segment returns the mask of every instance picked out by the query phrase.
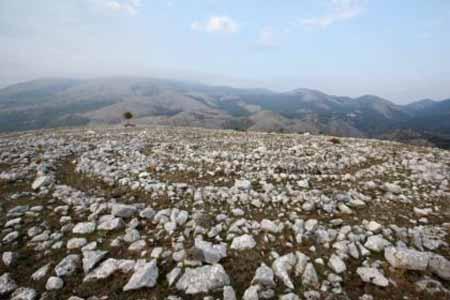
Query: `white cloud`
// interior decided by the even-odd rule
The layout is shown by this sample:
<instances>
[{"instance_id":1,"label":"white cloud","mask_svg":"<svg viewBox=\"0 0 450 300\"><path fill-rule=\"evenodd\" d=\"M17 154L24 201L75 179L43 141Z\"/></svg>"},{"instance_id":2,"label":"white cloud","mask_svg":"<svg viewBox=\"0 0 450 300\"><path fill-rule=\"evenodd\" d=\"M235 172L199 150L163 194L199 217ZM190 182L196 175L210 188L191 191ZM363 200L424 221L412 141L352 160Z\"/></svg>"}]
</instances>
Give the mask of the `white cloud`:
<instances>
[{"instance_id":1,"label":"white cloud","mask_svg":"<svg viewBox=\"0 0 450 300\"><path fill-rule=\"evenodd\" d=\"M267 27L262 29L259 34L258 40L257 42L258 46L265 48L273 48L277 46L275 39L273 30L271 27Z\"/></svg>"},{"instance_id":2,"label":"white cloud","mask_svg":"<svg viewBox=\"0 0 450 300\"><path fill-rule=\"evenodd\" d=\"M368 0L329 0L331 7L331 12L328 14L322 16L305 19L302 20L302 24L306 26L313 27L317 27L324 28L338 22L343 21L354 18L364 12L366 5Z\"/></svg>"},{"instance_id":3,"label":"white cloud","mask_svg":"<svg viewBox=\"0 0 450 300\"><path fill-rule=\"evenodd\" d=\"M137 14L139 9L142 5L141 0L90 0L95 6L96 4L96 8L102 10L106 12L120 13L124 13L133 16Z\"/></svg>"},{"instance_id":4,"label":"white cloud","mask_svg":"<svg viewBox=\"0 0 450 300\"><path fill-rule=\"evenodd\" d=\"M234 33L239 31L239 26L236 21L229 17L225 16L211 16L208 21L204 22L196 21L191 24L191 29L196 31L215 32L219 32Z\"/></svg>"}]
</instances>

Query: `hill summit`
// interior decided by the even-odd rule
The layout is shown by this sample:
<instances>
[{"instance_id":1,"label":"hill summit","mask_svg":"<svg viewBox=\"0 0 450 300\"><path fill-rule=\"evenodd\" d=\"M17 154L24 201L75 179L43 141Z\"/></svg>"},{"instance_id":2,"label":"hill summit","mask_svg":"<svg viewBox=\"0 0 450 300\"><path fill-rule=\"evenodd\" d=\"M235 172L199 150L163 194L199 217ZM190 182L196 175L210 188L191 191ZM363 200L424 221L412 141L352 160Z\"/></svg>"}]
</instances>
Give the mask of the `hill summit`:
<instances>
[{"instance_id":1,"label":"hill summit","mask_svg":"<svg viewBox=\"0 0 450 300\"><path fill-rule=\"evenodd\" d=\"M0 215L1 233L0 296L15 299L210 299L406 299L448 299L450 274L449 230L450 226L450 152L436 148L427 148L375 140L295 134L244 132L191 128L151 127L141 128L108 128L34 131L0 136Z\"/></svg>"}]
</instances>

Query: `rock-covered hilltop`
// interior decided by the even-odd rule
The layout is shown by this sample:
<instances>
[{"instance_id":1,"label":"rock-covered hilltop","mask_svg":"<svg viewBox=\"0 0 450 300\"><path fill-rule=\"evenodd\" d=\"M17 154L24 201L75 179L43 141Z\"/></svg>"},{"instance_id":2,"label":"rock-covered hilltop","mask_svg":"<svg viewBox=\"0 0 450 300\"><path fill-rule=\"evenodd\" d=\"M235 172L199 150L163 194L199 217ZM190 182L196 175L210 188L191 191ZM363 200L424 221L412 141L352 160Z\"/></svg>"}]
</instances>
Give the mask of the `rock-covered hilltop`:
<instances>
[{"instance_id":1,"label":"rock-covered hilltop","mask_svg":"<svg viewBox=\"0 0 450 300\"><path fill-rule=\"evenodd\" d=\"M143 129L105 129L32 132L0 137L0 224L1 228L0 299L227 299L365 299L449 299L450 265L449 231L450 227L450 152L438 149L414 147L394 143L360 139L335 139L323 136L267 134L212 130L152 127Z\"/></svg>"}]
</instances>

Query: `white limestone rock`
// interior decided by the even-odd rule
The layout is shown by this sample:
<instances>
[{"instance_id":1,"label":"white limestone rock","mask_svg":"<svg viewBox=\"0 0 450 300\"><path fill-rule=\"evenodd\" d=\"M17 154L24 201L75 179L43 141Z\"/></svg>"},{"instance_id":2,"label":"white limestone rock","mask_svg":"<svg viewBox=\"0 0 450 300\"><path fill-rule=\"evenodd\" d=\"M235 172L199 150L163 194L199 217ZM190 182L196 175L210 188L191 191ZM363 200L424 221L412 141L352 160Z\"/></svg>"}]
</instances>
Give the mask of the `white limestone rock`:
<instances>
[{"instance_id":1,"label":"white limestone rock","mask_svg":"<svg viewBox=\"0 0 450 300\"><path fill-rule=\"evenodd\" d=\"M183 291L187 294L192 294L207 293L214 290L220 289L230 284L230 279L223 267L219 264L214 264L200 267L193 269L188 267L185 272L182 276L178 281L176 285L176 289Z\"/></svg>"}]
</instances>

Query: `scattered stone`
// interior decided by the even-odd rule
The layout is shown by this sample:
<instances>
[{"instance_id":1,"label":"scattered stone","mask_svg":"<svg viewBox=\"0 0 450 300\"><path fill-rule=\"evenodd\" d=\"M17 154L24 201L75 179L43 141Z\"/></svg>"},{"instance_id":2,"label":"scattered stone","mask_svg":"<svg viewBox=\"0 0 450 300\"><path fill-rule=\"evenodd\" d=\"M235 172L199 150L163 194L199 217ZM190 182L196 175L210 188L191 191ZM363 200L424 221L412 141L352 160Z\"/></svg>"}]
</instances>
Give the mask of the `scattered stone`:
<instances>
[{"instance_id":1,"label":"scattered stone","mask_svg":"<svg viewBox=\"0 0 450 300\"><path fill-rule=\"evenodd\" d=\"M338 256L334 254L330 257L328 264L328 265L334 272L338 274L343 273L347 269L345 264L343 260Z\"/></svg>"},{"instance_id":2,"label":"scattered stone","mask_svg":"<svg viewBox=\"0 0 450 300\"><path fill-rule=\"evenodd\" d=\"M379 233L381 231L382 227L382 225L374 221L370 221L366 226L366 228L367 230L375 233Z\"/></svg>"},{"instance_id":3,"label":"scattered stone","mask_svg":"<svg viewBox=\"0 0 450 300\"><path fill-rule=\"evenodd\" d=\"M256 285L252 286L250 286L247 290L246 289L242 298L244 300L257 300L259 299L258 295L259 289L260 291L260 286Z\"/></svg>"},{"instance_id":4,"label":"scattered stone","mask_svg":"<svg viewBox=\"0 0 450 300\"><path fill-rule=\"evenodd\" d=\"M234 187L241 190L247 191L251 189L251 182L248 180L236 180L235 183Z\"/></svg>"},{"instance_id":5,"label":"scattered stone","mask_svg":"<svg viewBox=\"0 0 450 300\"><path fill-rule=\"evenodd\" d=\"M37 190L41 188L42 187L49 185L51 182L51 178L48 176L40 176L33 181L32 186L31 186L33 190Z\"/></svg>"},{"instance_id":6,"label":"scattered stone","mask_svg":"<svg viewBox=\"0 0 450 300\"><path fill-rule=\"evenodd\" d=\"M195 244L194 249L200 253L200 259L205 262L210 264L214 264L218 262L223 258L227 256L226 246L223 244L214 245L210 242L208 242L200 240L195 240Z\"/></svg>"},{"instance_id":7,"label":"scattered stone","mask_svg":"<svg viewBox=\"0 0 450 300\"><path fill-rule=\"evenodd\" d=\"M300 299L297 294L292 293L291 293L284 295L280 296L279 300L300 300Z\"/></svg>"},{"instance_id":8,"label":"scattered stone","mask_svg":"<svg viewBox=\"0 0 450 300\"><path fill-rule=\"evenodd\" d=\"M242 236L234 238L231 245L231 249L238 250L245 250L254 248L256 246L256 242L251 235L250 235L247 234Z\"/></svg>"},{"instance_id":9,"label":"scattered stone","mask_svg":"<svg viewBox=\"0 0 450 300\"><path fill-rule=\"evenodd\" d=\"M415 283L416 286L418 291L424 291L429 294L432 295L438 293L443 293L449 296L450 296L450 291L443 286L439 281L435 280L432 279L428 277L424 277L424 278L420 280Z\"/></svg>"},{"instance_id":10,"label":"scattered stone","mask_svg":"<svg viewBox=\"0 0 450 300\"><path fill-rule=\"evenodd\" d=\"M5 236L4 237L2 241L4 242L2 243L8 244L16 240L19 236L19 232L15 231L9 233Z\"/></svg>"},{"instance_id":11,"label":"scattered stone","mask_svg":"<svg viewBox=\"0 0 450 300\"><path fill-rule=\"evenodd\" d=\"M64 285L64 281L58 277L50 277L47 281L46 286L46 290L50 291L53 290L58 290L62 289Z\"/></svg>"},{"instance_id":12,"label":"scattered stone","mask_svg":"<svg viewBox=\"0 0 450 300\"><path fill-rule=\"evenodd\" d=\"M111 208L111 214L114 216L124 218L128 218L134 216L137 212L137 211L136 207L130 205L120 204L113 204Z\"/></svg>"},{"instance_id":13,"label":"scattered stone","mask_svg":"<svg viewBox=\"0 0 450 300\"><path fill-rule=\"evenodd\" d=\"M450 261L444 257L439 255L431 255L430 259L429 260L429 269L436 275L445 280L450 280Z\"/></svg>"},{"instance_id":14,"label":"scattered stone","mask_svg":"<svg viewBox=\"0 0 450 300\"><path fill-rule=\"evenodd\" d=\"M131 230L127 230L125 236L123 238L124 241L128 243L132 243L140 239L141 237L139 231L135 229L129 229Z\"/></svg>"},{"instance_id":15,"label":"scattered stone","mask_svg":"<svg viewBox=\"0 0 450 300\"><path fill-rule=\"evenodd\" d=\"M36 290L32 289L33 288L19 287L21 288L17 288L11 296L10 300L33 300L37 299L38 294L37 294Z\"/></svg>"},{"instance_id":16,"label":"scattered stone","mask_svg":"<svg viewBox=\"0 0 450 300\"><path fill-rule=\"evenodd\" d=\"M101 230L109 231L118 230L124 228L125 226L124 222L119 218L113 218L113 219L106 221L102 223L98 226L98 229Z\"/></svg>"},{"instance_id":17,"label":"scattered stone","mask_svg":"<svg viewBox=\"0 0 450 300\"><path fill-rule=\"evenodd\" d=\"M280 232L280 229L274 222L267 219L265 219L261 221L261 228L262 230L268 232L273 233L275 234Z\"/></svg>"},{"instance_id":18,"label":"scattered stone","mask_svg":"<svg viewBox=\"0 0 450 300\"><path fill-rule=\"evenodd\" d=\"M413 210L416 215L416 216L421 217L429 216L432 212L432 209L431 208L427 208L421 209L416 207L415 206Z\"/></svg>"},{"instance_id":19,"label":"scattered stone","mask_svg":"<svg viewBox=\"0 0 450 300\"><path fill-rule=\"evenodd\" d=\"M385 183L382 187L383 190L387 192L389 192L395 194L400 194L401 192L401 187L395 184L389 183Z\"/></svg>"},{"instance_id":20,"label":"scattered stone","mask_svg":"<svg viewBox=\"0 0 450 300\"><path fill-rule=\"evenodd\" d=\"M384 252L385 259L389 262L389 264L395 268L411 270L425 271L427 268L430 259L430 255L428 253L416 251L416 250L404 248L387 247Z\"/></svg>"},{"instance_id":21,"label":"scattered stone","mask_svg":"<svg viewBox=\"0 0 450 300\"><path fill-rule=\"evenodd\" d=\"M237 299L236 294L234 290L231 286L225 286L223 290L223 300L235 300Z\"/></svg>"},{"instance_id":22,"label":"scattered stone","mask_svg":"<svg viewBox=\"0 0 450 300\"><path fill-rule=\"evenodd\" d=\"M131 272L135 267L135 261L131 260L121 259L121 260L110 258L103 262L96 268L94 269L85 276L83 280L84 282L88 282L97 280L101 279L105 279L112 275L115 272L119 270L125 273Z\"/></svg>"},{"instance_id":23,"label":"scattered stone","mask_svg":"<svg viewBox=\"0 0 450 300\"><path fill-rule=\"evenodd\" d=\"M96 224L91 222L88 222L84 223L80 223L76 224L72 231L75 234L88 234L93 233L96 229Z\"/></svg>"},{"instance_id":24,"label":"scattered stone","mask_svg":"<svg viewBox=\"0 0 450 300\"><path fill-rule=\"evenodd\" d=\"M309 188L310 185L309 184L308 180L304 179L306 180L303 180L297 181L297 185L301 188Z\"/></svg>"},{"instance_id":25,"label":"scattered stone","mask_svg":"<svg viewBox=\"0 0 450 300\"><path fill-rule=\"evenodd\" d=\"M164 250L162 247L157 247L153 249L150 256L153 258L157 258L156 259L160 257Z\"/></svg>"},{"instance_id":26,"label":"scattered stone","mask_svg":"<svg viewBox=\"0 0 450 300\"><path fill-rule=\"evenodd\" d=\"M147 244L145 240L140 240L131 244L128 248L129 251L141 251L145 248Z\"/></svg>"},{"instance_id":27,"label":"scattered stone","mask_svg":"<svg viewBox=\"0 0 450 300\"><path fill-rule=\"evenodd\" d=\"M171 286L175 283L176 280L180 275L182 271L182 269L178 267L175 268L166 275L166 278L170 287Z\"/></svg>"},{"instance_id":28,"label":"scattered stone","mask_svg":"<svg viewBox=\"0 0 450 300\"><path fill-rule=\"evenodd\" d=\"M11 276L11 274L9 273L4 273L4 274L0 276L0 296L3 296L9 294L14 291L17 287L16 283Z\"/></svg>"},{"instance_id":29,"label":"scattered stone","mask_svg":"<svg viewBox=\"0 0 450 300\"><path fill-rule=\"evenodd\" d=\"M80 256L75 254L73 254L65 257L55 268L55 272L58 277L63 277L72 275L77 269L80 262Z\"/></svg>"},{"instance_id":30,"label":"scattered stone","mask_svg":"<svg viewBox=\"0 0 450 300\"><path fill-rule=\"evenodd\" d=\"M308 291L304 292L304 296L305 300L320 300L321 298L320 292L316 291L310 290L312 291Z\"/></svg>"},{"instance_id":31,"label":"scattered stone","mask_svg":"<svg viewBox=\"0 0 450 300\"><path fill-rule=\"evenodd\" d=\"M33 281L38 281L42 279L47 276L48 273L50 268L50 264L46 264L33 273L31 277Z\"/></svg>"},{"instance_id":32,"label":"scattered stone","mask_svg":"<svg viewBox=\"0 0 450 300\"><path fill-rule=\"evenodd\" d=\"M17 261L18 257L18 254L14 252L8 251L9 252L4 252L2 256L2 260L6 267L11 267L15 265Z\"/></svg>"},{"instance_id":33,"label":"scattered stone","mask_svg":"<svg viewBox=\"0 0 450 300\"><path fill-rule=\"evenodd\" d=\"M109 252L105 251L83 251L83 257L82 261L83 269L84 273L86 274L92 270L107 254Z\"/></svg>"},{"instance_id":34,"label":"scattered stone","mask_svg":"<svg viewBox=\"0 0 450 300\"><path fill-rule=\"evenodd\" d=\"M318 220L314 219L310 219L306 221L304 227L307 232L311 232L315 231L318 226Z\"/></svg>"},{"instance_id":35,"label":"scattered stone","mask_svg":"<svg viewBox=\"0 0 450 300\"><path fill-rule=\"evenodd\" d=\"M252 284L270 288L275 287L274 276L272 269L263 263L262 263L260 267L257 269L254 277L252 281Z\"/></svg>"},{"instance_id":36,"label":"scattered stone","mask_svg":"<svg viewBox=\"0 0 450 300\"><path fill-rule=\"evenodd\" d=\"M288 288L293 289L294 289L294 285L289 275L291 271L295 266L297 261L296 258L295 254L292 253L278 258L273 262L272 267L274 273Z\"/></svg>"},{"instance_id":37,"label":"scattered stone","mask_svg":"<svg viewBox=\"0 0 450 300\"><path fill-rule=\"evenodd\" d=\"M362 281L369 283L371 283L378 286L385 287L389 285L389 281L388 280L379 270L375 268L359 267L357 270L357 274L361 277Z\"/></svg>"},{"instance_id":38,"label":"scattered stone","mask_svg":"<svg viewBox=\"0 0 450 300\"><path fill-rule=\"evenodd\" d=\"M151 220L156 215L155 210L150 207L145 208L147 209L142 210L139 214L140 217L144 219Z\"/></svg>"},{"instance_id":39,"label":"scattered stone","mask_svg":"<svg viewBox=\"0 0 450 300\"><path fill-rule=\"evenodd\" d=\"M159 275L159 271L158 269L156 260L152 260L151 262L143 264L144 265L137 264L135 268L135 272L130 279L123 289L125 291L134 290L146 287L151 288L155 286Z\"/></svg>"},{"instance_id":40,"label":"scattered stone","mask_svg":"<svg viewBox=\"0 0 450 300\"><path fill-rule=\"evenodd\" d=\"M313 288L318 288L319 286L320 285L318 276L316 271L312 263L308 263L305 268L305 270L302 276L302 284L306 286L315 287Z\"/></svg>"},{"instance_id":41,"label":"scattered stone","mask_svg":"<svg viewBox=\"0 0 450 300\"><path fill-rule=\"evenodd\" d=\"M223 268L220 264L214 264L193 269L188 267L185 272L176 284L176 288L183 291L187 294L192 294L207 293L210 291L222 288L230 284L230 280L227 274Z\"/></svg>"},{"instance_id":42,"label":"scattered stone","mask_svg":"<svg viewBox=\"0 0 450 300\"><path fill-rule=\"evenodd\" d=\"M364 245L364 247L375 252L380 252L386 247L390 245L389 241L385 240L381 235L375 235L369 237Z\"/></svg>"},{"instance_id":43,"label":"scattered stone","mask_svg":"<svg viewBox=\"0 0 450 300\"><path fill-rule=\"evenodd\" d=\"M87 244L87 240L84 238L71 238L67 243L67 249L73 250L74 249L79 249L86 245Z\"/></svg>"}]
</instances>

